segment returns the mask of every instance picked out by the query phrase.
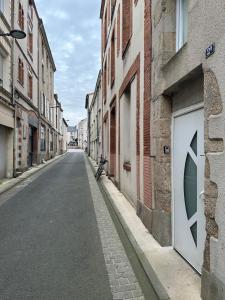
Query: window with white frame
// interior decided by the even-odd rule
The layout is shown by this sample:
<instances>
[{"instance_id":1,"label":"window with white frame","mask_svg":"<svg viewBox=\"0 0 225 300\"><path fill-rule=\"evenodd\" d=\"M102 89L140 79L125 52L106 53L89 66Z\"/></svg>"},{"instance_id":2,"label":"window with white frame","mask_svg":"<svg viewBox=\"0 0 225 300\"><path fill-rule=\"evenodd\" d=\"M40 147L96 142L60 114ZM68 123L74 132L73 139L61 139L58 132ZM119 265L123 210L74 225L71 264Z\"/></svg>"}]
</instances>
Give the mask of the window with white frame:
<instances>
[{"instance_id":1,"label":"window with white frame","mask_svg":"<svg viewBox=\"0 0 225 300\"><path fill-rule=\"evenodd\" d=\"M188 0L177 0L176 9L176 48L177 52L187 41L188 25Z\"/></svg>"},{"instance_id":2,"label":"window with white frame","mask_svg":"<svg viewBox=\"0 0 225 300\"><path fill-rule=\"evenodd\" d=\"M0 51L0 86L4 85L3 84L3 74L4 74L3 70L4 58L2 54L1 53Z\"/></svg>"}]
</instances>

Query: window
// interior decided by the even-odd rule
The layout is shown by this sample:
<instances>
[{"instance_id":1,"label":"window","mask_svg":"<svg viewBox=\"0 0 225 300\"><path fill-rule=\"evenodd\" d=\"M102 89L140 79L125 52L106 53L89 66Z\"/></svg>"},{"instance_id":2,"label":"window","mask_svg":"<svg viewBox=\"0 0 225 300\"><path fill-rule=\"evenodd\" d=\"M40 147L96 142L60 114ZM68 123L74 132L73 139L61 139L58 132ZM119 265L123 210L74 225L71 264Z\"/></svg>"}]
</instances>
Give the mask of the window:
<instances>
[{"instance_id":1,"label":"window","mask_svg":"<svg viewBox=\"0 0 225 300\"><path fill-rule=\"evenodd\" d=\"M3 68L4 58L0 52L0 86L4 85L3 84L3 73L4 75Z\"/></svg>"},{"instance_id":2,"label":"window","mask_svg":"<svg viewBox=\"0 0 225 300\"><path fill-rule=\"evenodd\" d=\"M53 151L53 133L51 132L49 137L50 147L50 151Z\"/></svg>"},{"instance_id":3,"label":"window","mask_svg":"<svg viewBox=\"0 0 225 300\"><path fill-rule=\"evenodd\" d=\"M103 96L104 104L106 100L107 86L107 63L105 62L103 73Z\"/></svg>"},{"instance_id":4,"label":"window","mask_svg":"<svg viewBox=\"0 0 225 300\"><path fill-rule=\"evenodd\" d=\"M116 4L116 0L111 0L111 19L112 21L115 9Z\"/></svg>"},{"instance_id":5,"label":"window","mask_svg":"<svg viewBox=\"0 0 225 300\"><path fill-rule=\"evenodd\" d=\"M3 12L4 10L4 0L0 0L0 11Z\"/></svg>"},{"instance_id":6,"label":"window","mask_svg":"<svg viewBox=\"0 0 225 300\"><path fill-rule=\"evenodd\" d=\"M41 126L41 151L45 151L46 149L46 130L44 126Z\"/></svg>"},{"instance_id":7,"label":"window","mask_svg":"<svg viewBox=\"0 0 225 300\"><path fill-rule=\"evenodd\" d=\"M176 46L177 52L187 41L188 21L188 0L177 0L176 15Z\"/></svg>"},{"instance_id":8,"label":"window","mask_svg":"<svg viewBox=\"0 0 225 300\"><path fill-rule=\"evenodd\" d=\"M42 78L43 84L45 81L45 73L44 64L42 64Z\"/></svg>"},{"instance_id":9,"label":"window","mask_svg":"<svg viewBox=\"0 0 225 300\"><path fill-rule=\"evenodd\" d=\"M119 5L117 13L117 56L119 56L120 50L120 5Z\"/></svg>"},{"instance_id":10,"label":"window","mask_svg":"<svg viewBox=\"0 0 225 300\"><path fill-rule=\"evenodd\" d=\"M46 113L46 101L45 96L43 93L42 98L41 113L44 117Z\"/></svg>"},{"instance_id":11,"label":"window","mask_svg":"<svg viewBox=\"0 0 225 300\"><path fill-rule=\"evenodd\" d=\"M19 17L18 22L21 30L24 30L24 11L22 6L20 2L19 5L18 19Z\"/></svg>"},{"instance_id":12,"label":"window","mask_svg":"<svg viewBox=\"0 0 225 300\"><path fill-rule=\"evenodd\" d=\"M125 53L129 45L132 34L132 0L123 0L122 5L122 45L122 55L124 56Z\"/></svg>"},{"instance_id":13,"label":"window","mask_svg":"<svg viewBox=\"0 0 225 300\"><path fill-rule=\"evenodd\" d=\"M123 136L124 142L123 140L124 146L124 162L126 163L130 163L131 157L130 152L131 154L131 144L132 138L131 123L132 125L131 116L131 86L128 86L128 87L124 94L124 98L123 105L124 112L123 129L122 127L123 132Z\"/></svg>"},{"instance_id":14,"label":"window","mask_svg":"<svg viewBox=\"0 0 225 300\"><path fill-rule=\"evenodd\" d=\"M33 97L33 79L32 74L29 73L28 76L28 96L31 100Z\"/></svg>"},{"instance_id":15,"label":"window","mask_svg":"<svg viewBox=\"0 0 225 300\"><path fill-rule=\"evenodd\" d=\"M28 0L28 15L31 21L33 18L33 7L32 0Z\"/></svg>"},{"instance_id":16,"label":"window","mask_svg":"<svg viewBox=\"0 0 225 300\"><path fill-rule=\"evenodd\" d=\"M107 8L106 10L104 20L104 24L103 28L104 32L104 37L103 52L105 50L107 43Z\"/></svg>"},{"instance_id":17,"label":"window","mask_svg":"<svg viewBox=\"0 0 225 300\"><path fill-rule=\"evenodd\" d=\"M112 35L111 42L111 87L113 86L115 79L115 30L114 30Z\"/></svg>"},{"instance_id":18,"label":"window","mask_svg":"<svg viewBox=\"0 0 225 300\"><path fill-rule=\"evenodd\" d=\"M33 35L32 30L28 25L28 50L31 55L33 52Z\"/></svg>"},{"instance_id":19,"label":"window","mask_svg":"<svg viewBox=\"0 0 225 300\"><path fill-rule=\"evenodd\" d=\"M21 85L24 85L24 65L21 59L19 59L18 66L18 80Z\"/></svg>"}]
</instances>

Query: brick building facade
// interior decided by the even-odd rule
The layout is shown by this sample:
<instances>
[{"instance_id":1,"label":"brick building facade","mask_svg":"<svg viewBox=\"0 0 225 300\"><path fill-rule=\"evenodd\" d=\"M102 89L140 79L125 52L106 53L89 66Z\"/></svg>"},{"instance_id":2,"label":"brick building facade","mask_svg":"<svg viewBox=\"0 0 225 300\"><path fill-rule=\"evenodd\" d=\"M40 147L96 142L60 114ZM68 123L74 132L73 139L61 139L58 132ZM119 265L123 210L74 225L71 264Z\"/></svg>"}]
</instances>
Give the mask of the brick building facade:
<instances>
[{"instance_id":1,"label":"brick building facade","mask_svg":"<svg viewBox=\"0 0 225 300\"><path fill-rule=\"evenodd\" d=\"M187 268L193 276L192 280L199 291L196 299L200 299L200 280L202 284L201 298L206 299L225 299L225 286L224 241L225 234L224 223L224 203L225 187L223 178L224 154L224 74L222 66L224 59L224 31L222 26L225 14L224 2L172 0L134 0L102 0L101 8L102 48L101 54L102 60L102 154L109 161L106 170L107 174L129 201L151 234L163 249L180 253L187 263Z\"/></svg>"},{"instance_id":2,"label":"brick building facade","mask_svg":"<svg viewBox=\"0 0 225 300\"><path fill-rule=\"evenodd\" d=\"M102 24L102 143L103 147L102 152L103 156L109 160L107 168L108 174L128 199L134 206L138 214L150 231L151 227L149 220L151 219L152 197L150 145L150 99L151 95L150 82L151 60L151 7L149 1L127 1L102 1L100 16Z\"/></svg>"}]
</instances>

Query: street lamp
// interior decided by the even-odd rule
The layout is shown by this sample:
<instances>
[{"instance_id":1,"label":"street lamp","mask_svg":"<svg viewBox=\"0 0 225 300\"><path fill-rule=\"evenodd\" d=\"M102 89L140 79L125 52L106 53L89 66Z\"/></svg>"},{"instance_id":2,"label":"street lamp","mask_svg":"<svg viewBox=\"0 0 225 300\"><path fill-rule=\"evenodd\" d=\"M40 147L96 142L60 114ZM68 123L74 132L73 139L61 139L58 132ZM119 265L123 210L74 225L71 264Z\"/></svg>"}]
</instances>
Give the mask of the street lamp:
<instances>
[{"instance_id":1,"label":"street lamp","mask_svg":"<svg viewBox=\"0 0 225 300\"><path fill-rule=\"evenodd\" d=\"M18 30L13 30L8 33L0 33L0 36L10 36L16 39L24 39L26 37L26 33L22 31Z\"/></svg>"}]
</instances>

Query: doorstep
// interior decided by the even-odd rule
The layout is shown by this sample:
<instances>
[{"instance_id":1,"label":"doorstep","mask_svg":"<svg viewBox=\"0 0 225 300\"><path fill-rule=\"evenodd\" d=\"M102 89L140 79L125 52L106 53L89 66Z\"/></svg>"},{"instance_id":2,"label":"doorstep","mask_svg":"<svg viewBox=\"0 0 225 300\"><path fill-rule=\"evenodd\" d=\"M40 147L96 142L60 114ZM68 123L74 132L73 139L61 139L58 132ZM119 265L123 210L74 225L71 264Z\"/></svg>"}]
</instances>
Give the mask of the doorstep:
<instances>
[{"instance_id":1,"label":"doorstep","mask_svg":"<svg viewBox=\"0 0 225 300\"><path fill-rule=\"evenodd\" d=\"M201 278L183 258L171 247L161 247L160 245L149 232L138 217L133 207L107 176L102 175L100 181L112 204L128 237L134 248L144 269L148 276L154 288L160 299L185 300L197 300L201 299ZM96 162L89 158L92 165L96 170L97 167Z\"/></svg>"},{"instance_id":2,"label":"doorstep","mask_svg":"<svg viewBox=\"0 0 225 300\"><path fill-rule=\"evenodd\" d=\"M52 159L47 161L47 162L37 165L31 168L24 172L18 177L10 179L4 179L0 180L0 195L8 191L18 184L25 180L29 177L41 170L43 169L60 158L67 154L67 152L65 153L57 156Z\"/></svg>"}]
</instances>

